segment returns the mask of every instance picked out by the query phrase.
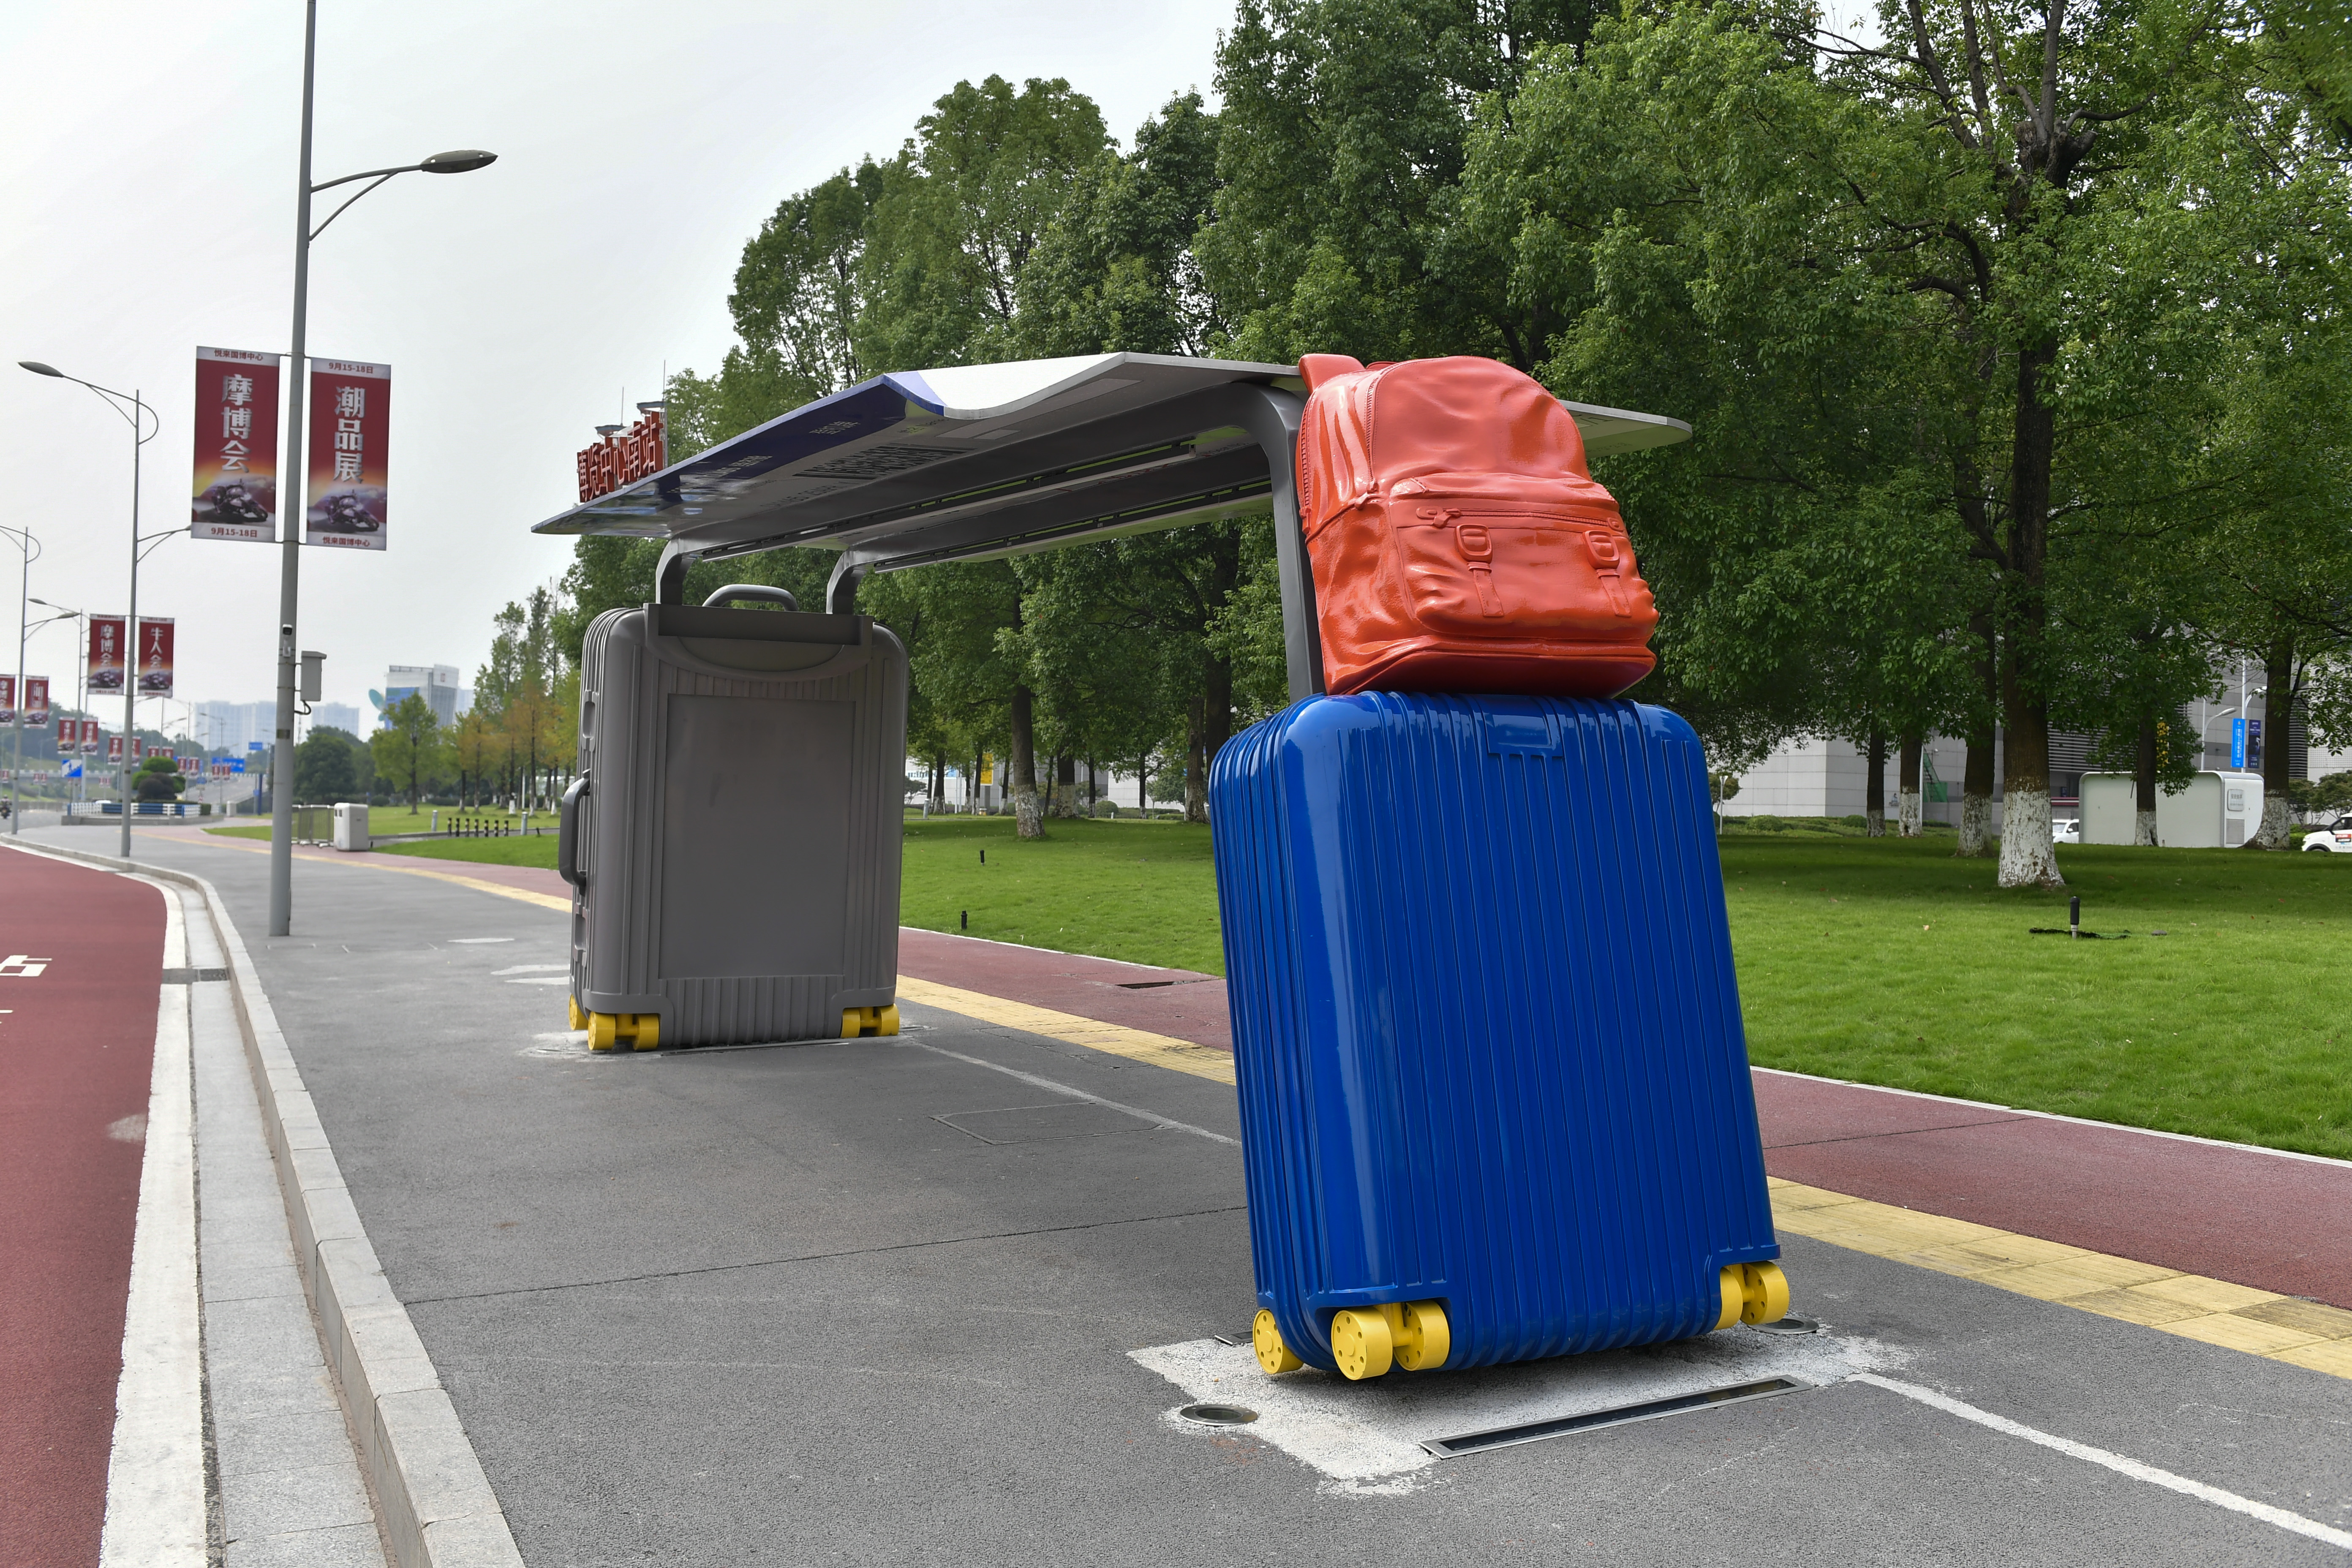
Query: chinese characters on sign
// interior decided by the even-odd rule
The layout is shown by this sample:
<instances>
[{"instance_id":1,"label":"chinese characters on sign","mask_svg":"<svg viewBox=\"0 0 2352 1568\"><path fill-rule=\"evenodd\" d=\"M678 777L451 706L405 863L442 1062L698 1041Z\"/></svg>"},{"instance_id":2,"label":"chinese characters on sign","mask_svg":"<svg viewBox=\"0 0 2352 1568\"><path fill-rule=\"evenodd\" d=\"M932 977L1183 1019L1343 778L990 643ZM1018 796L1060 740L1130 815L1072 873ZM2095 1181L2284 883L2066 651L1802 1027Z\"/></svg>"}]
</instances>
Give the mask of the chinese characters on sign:
<instances>
[{"instance_id":1,"label":"chinese characters on sign","mask_svg":"<svg viewBox=\"0 0 2352 1568\"><path fill-rule=\"evenodd\" d=\"M279 355L199 346L196 365L194 481L192 533L194 538L270 542L276 540L278 426Z\"/></svg>"},{"instance_id":2,"label":"chinese characters on sign","mask_svg":"<svg viewBox=\"0 0 2352 1568\"><path fill-rule=\"evenodd\" d=\"M316 358L310 362L310 447L305 543L375 550L385 549L389 396L389 366Z\"/></svg>"},{"instance_id":3,"label":"chinese characters on sign","mask_svg":"<svg viewBox=\"0 0 2352 1568\"><path fill-rule=\"evenodd\" d=\"M89 621L88 689L94 695L121 691L125 679L126 638L125 619L121 616L92 616Z\"/></svg>"},{"instance_id":4,"label":"chinese characters on sign","mask_svg":"<svg viewBox=\"0 0 2352 1568\"><path fill-rule=\"evenodd\" d=\"M639 405L643 417L623 436L616 429L601 442L578 452L576 459L580 501L589 501L659 470L667 465L664 410L660 404Z\"/></svg>"},{"instance_id":5,"label":"chinese characters on sign","mask_svg":"<svg viewBox=\"0 0 2352 1568\"><path fill-rule=\"evenodd\" d=\"M47 729L50 720L50 679L43 677L26 677L24 698L26 727L37 729Z\"/></svg>"},{"instance_id":6,"label":"chinese characters on sign","mask_svg":"<svg viewBox=\"0 0 2352 1568\"><path fill-rule=\"evenodd\" d=\"M16 678L11 675L0 675L0 727L13 725L16 721Z\"/></svg>"},{"instance_id":7,"label":"chinese characters on sign","mask_svg":"<svg viewBox=\"0 0 2352 1568\"><path fill-rule=\"evenodd\" d=\"M172 696L173 689L173 657L175 630L173 619L152 619L142 617L139 624L138 689L140 697Z\"/></svg>"}]
</instances>

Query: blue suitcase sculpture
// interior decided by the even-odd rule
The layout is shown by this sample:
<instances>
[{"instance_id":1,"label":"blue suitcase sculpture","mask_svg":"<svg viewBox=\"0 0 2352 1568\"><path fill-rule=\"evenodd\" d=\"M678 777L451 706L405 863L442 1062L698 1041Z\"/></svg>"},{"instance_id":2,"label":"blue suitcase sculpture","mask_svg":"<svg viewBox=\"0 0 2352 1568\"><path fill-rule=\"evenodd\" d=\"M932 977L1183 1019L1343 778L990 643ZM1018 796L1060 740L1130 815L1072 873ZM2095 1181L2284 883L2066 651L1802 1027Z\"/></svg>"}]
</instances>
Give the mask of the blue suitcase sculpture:
<instances>
[{"instance_id":1,"label":"blue suitcase sculpture","mask_svg":"<svg viewBox=\"0 0 2352 1568\"><path fill-rule=\"evenodd\" d=\"M1673 1340L1787 1310L1736 988L1701 747L1688 725L1666 710L1622 701L1373 693L1306 700L1250 730L1220 752L1209 784L1258 1295L1256 1353L1270 1373L1310 1363L1360 1379L1390 1370L1476 1366Z\"/></svg>"}]
</instances>

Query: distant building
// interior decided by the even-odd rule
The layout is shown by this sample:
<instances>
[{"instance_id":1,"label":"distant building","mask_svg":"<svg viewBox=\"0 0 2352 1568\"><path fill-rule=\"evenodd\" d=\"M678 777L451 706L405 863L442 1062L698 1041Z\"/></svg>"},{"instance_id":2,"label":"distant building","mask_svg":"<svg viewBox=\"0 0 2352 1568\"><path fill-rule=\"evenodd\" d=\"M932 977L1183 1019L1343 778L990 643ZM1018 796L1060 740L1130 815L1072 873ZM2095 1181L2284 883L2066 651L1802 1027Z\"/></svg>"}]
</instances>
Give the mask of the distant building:
<instances>
[{"instance_id":1,"label":"distant building","mask_svg":"<svg viewBox=\"0 0 2352 1568\"><path fill-rule=\"evenodd\" d=\"M359 710L353 705L323 702L313 704L310 721L311 729L325 727L340 729L355 735L360 733L361 721Z\"/></svg>"},{"instance_id":2,"label":"distant building","mask_svg":"<svg viewBox=\"0 0 2352 1568\"><path fill-rule=\"evenodd\" d=\"M383 727L386 713L411 694L422 695L439 725L449 726L471 708L472 690L458 685L459 672L456 667L437 666L425 667L393 666L387 669L384 688L368 693L377 714L378 727Z\"/></svg>"},{"instance_id":3,"label":"distant building","mask_svg":"<svg viewBox=\"0 0 2352 1568\"><path fill-rule=\"evenodd\" d=\"M275 701L243 703L207 701L194 704L193 718L193 738L209 752L245 752L251 742L269 743L274 735L276 718Z\"/></svg>"}]
</instances>

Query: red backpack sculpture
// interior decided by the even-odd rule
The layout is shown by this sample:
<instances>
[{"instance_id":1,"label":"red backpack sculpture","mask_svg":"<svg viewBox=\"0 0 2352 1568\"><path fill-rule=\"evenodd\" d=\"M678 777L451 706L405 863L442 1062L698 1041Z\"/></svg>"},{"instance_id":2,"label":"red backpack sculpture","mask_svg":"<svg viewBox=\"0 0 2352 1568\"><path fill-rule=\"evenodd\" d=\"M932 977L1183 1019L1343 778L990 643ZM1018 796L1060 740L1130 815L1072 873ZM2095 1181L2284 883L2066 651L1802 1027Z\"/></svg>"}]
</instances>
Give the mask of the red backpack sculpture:
<instances>
[{"instance_id":1,"label":"red backpack sculpture","mask_svg":"<svg viewBox=\"0 0 2352 1568\"><path fill-rule=\"evenodd\" d=\"M1589 477L1581 437L1570 415L1534 379L1490 359L1454 357L1370 366L1340 355L1305 355L1299 368L1310 392L1297 445L1298 504L1314 579L1328 692L1372 689L1609 697L1625 689L1654 668L1647 642L1658 620L1652 594L1638 574L1616 501Z\"/></svg>"}]
</instances>

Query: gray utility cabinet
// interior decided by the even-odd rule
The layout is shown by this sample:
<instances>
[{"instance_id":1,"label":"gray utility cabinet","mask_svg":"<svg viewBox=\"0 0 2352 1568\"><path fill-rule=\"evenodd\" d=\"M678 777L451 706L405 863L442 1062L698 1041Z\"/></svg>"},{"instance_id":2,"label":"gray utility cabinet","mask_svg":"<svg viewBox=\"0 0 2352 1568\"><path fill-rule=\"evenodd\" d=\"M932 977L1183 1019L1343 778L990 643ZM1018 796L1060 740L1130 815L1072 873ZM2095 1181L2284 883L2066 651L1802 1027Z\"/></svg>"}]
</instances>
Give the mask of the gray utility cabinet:
<instances>
[{"instance_id":1,"label":"gray utility cabinet","mask_svg":"<svg viewBox=\"0 0 2352 1568\"><path fill-rule=\"evenodd\" d=\"M894 1032L908 660L900 641L867 616L657 604L601 615L587 632L583 656L578 781L565 798L558 866L572 888L572 1018L597 1048L737 1043Z\"/></svg>"}]
</instances>

